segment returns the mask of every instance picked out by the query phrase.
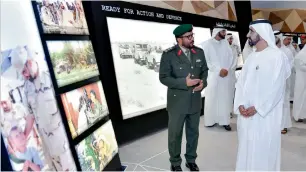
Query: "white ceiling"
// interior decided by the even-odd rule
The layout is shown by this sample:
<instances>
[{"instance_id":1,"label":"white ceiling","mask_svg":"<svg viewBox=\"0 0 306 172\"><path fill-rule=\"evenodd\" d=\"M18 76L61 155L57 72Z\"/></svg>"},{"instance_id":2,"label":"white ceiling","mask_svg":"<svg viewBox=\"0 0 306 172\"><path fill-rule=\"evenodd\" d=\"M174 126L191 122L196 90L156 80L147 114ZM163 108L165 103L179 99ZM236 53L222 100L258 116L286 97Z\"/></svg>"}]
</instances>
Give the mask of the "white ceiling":
<instances>
[{"instance_id":1,"label":"white ceiling","mask_svg":"<svg viewBox=\"0 0 306 172\"><path fill-rule=\"evenodd\" d=\"M298 9L305 9L306 11L306 2L305 0L299 1L267 1L259 1L251 0L251 7L254 8L285 8Z\"/></svg>"}]
</instances>

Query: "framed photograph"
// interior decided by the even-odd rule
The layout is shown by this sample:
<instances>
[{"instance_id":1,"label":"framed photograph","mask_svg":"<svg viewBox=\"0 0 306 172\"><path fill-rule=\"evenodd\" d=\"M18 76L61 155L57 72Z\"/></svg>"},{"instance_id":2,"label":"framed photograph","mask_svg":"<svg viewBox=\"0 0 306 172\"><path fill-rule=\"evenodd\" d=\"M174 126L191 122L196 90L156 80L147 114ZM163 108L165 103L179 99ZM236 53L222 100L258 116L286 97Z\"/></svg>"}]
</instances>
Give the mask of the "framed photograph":
<instances>
[{"instance_id":1,"label":"framed photograph","mask_svg":"<svg viewBox=\"0 0 306 172\"><path fill-rule=\"evenodd\" d=\"M66 115L72 137L74 138L81 133L87 129L105 116L109 114L108 108L103 89L100 81L71 91L60 95L61 97Z\"/></svg>"},{"instance_id":2,"label":"framed photograph","mask_svg":"<svg viewBox=\"0 0 306 172\"><path fill-rule=\"evenodd\" d=\"M1 1L1 15L6 16L5 20L1 20L0 28L1 36L1 69L0 84L1 88L0 101L0 119L1 131L6 149L8 153L12 168L16 171L76 171L75 163L69 148L69 142L67 136L55 96L53 85L45 58L31 3L31 1Z\"/></svg>"},{"instance_id":3,"label":"framed photograph","mask_svg":"<svg viewBox=\"0 0 306 172\"><path fill-rule=\"evenodd\" d=\"M126 119L158 110L166 107L167 87L160 83L159 78L159 68L162 52L176 44L175 36L173 35L173 31L178 25L153 22L107 17L108 28L111 44L113 58L119 92L123 119ZM194 27L193 31L195 34L195 45L198 46L203 42L211 37L209 28L204 28Z\"/></svg>"},{"instance_id":4,"label":"framed photograph","mask_svg":"<svg viewBox=\"0 0 306 172\"><path fill-rule=\"evenodd\" d=\"M82 171L102 171L105 167L113 158L118 152L118 147L113 128L111 121L109 119L109 121L95 131L90 135L80 142L76 147L76 148Z\"/></svg>"},{"instance_id":5,"label":"framed photograph","mask_svg":"<svg viewBox=\"0 0 306 172\"><path fill-rule=\"evenodd\" d=\"M47 34L63 34L84 35L89 35L88 27L84 13L84 11L81 0L36 0L36 4L40 18L44 33Z\"/></svg>"},{"instance_id":6,"label":"framed photograph","mask_svg":"<svg viewBox=\"0 0 306 172\"><path fill-rule=\"evenodd\" d=\"M47 41L47 45L52 63L54 71L58 86L59 87L65 86L73 83L94 77L99 75L97 64L91 41Z\"/></svg>"}]
</instances>

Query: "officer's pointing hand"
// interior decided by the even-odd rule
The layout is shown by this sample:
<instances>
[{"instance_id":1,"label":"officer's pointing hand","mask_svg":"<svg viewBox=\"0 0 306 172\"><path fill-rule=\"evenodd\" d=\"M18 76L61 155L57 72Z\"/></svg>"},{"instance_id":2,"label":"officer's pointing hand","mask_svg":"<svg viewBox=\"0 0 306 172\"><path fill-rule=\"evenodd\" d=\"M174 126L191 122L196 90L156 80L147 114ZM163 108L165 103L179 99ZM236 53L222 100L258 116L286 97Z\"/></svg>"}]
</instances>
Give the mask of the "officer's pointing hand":
<instances>
[{"instance_id":1,"label":"officer's pointing hand","mask_svg":"<svg viewBox=\"0 0 306 172\"><path fill-rule=\"evenodd\" d=\"M186 83L188 87L193 86L199 83L200 81L200 79L192 79L190 78L190 74L188 74L188 76L186 78Z\"/></svg>"}]
</instances>

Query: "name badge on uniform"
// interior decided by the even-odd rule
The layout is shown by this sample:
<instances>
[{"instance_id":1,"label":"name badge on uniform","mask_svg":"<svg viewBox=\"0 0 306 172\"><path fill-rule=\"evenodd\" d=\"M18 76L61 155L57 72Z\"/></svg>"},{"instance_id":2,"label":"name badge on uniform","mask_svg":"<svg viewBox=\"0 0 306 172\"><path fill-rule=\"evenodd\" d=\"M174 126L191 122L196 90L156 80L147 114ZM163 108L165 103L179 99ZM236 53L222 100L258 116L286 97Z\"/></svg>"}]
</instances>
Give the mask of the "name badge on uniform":
<instances>
[{"instance_id":1,"label":"name badge on uniform","mask_svg":"<svg viewBox=\"0 0 306 172\"><path fill-rule=\"evenodd\" d=\"M197 59L196 62L201 62L201 59Z\"/></svg>"},{"instance_id":2,"label":"name badge on uniform","mask_svg":"<svg viewBox=\"0 0 306 172\"><path fill-rule=\"evenodd\" d=\"M256 66L256 70L260 69L259 68L259 66Z\"/></svg>"}]
</instances>

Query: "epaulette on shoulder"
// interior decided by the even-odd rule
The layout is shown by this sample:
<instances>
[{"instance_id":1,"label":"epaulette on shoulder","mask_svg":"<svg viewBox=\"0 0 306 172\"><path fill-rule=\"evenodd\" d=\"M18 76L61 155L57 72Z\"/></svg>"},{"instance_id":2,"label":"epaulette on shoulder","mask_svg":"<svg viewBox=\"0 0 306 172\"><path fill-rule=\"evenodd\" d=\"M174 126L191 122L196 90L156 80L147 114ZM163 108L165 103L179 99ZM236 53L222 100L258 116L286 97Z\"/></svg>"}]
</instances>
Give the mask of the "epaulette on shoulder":
<instances>
[{"instance_id":1,"label":"epaulette on shoulder","mask_svg":"<svg viewBox=\"0 0 306 172\"><path fill-rule=\"evenodd\" d=\"M166 53L169 52L175 49L175 46L173 46L167 49L163 51Z\"/></svg>"},{"instance_id":2,"label":"epaulette on shoulder","mask_svg":"<svg viewBox=\"0 0 306 172\"><path fill-rule=\"evenodd\" d=\"M199 47L195 46L194 45L194 49L201 50L203 51L203 49Z\"/></svg>"}]
</instances>

